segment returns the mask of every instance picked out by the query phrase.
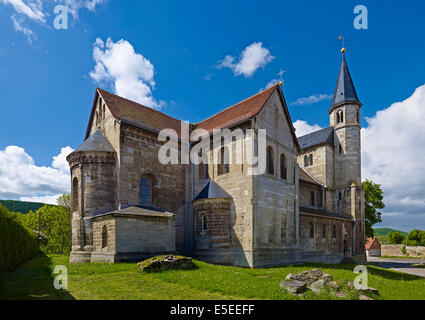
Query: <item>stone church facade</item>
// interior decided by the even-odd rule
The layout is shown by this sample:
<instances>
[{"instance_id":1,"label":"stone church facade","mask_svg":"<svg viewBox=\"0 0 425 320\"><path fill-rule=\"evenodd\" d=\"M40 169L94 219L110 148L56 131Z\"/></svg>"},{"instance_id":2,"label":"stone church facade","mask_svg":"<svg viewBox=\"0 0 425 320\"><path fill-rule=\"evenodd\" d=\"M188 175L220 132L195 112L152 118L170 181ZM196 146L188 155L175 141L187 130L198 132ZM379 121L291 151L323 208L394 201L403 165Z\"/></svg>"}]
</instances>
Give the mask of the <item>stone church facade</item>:
<instances>
[{"instance_id":1,"label":"stone church facade","mask_svg":"<svg viewBox=\"0 0 425 320\"><path fill-rule=\"evenodd\" d=\"M199 123L187 124L154 110L100 89L96 91L84 142L67 159L70 165L72 189L72 243L71 262L104 262L135 261L160 254L177 253L191 256L212 263L250 267L262 267L307 261L312 262L338 263L347 258L358 262L365 261L364 194L361 184L360 111L362 105L359 101L344 56L329 113L330 124L328 128L297 138L281 87L275 85ZM209 151L202 156L209 161L199 164L182 162L163 164L158 157L166 141L158 138L164 128L176 132L175 151L182 160L185 148L194 151L205 137L213 137L216 129L231 129L230 140L223 136L219 145L211 144ZM265 129L266 169L260 174L251 174L252 165L248 160L249 145L257 146L261 142L258 133ZM248 130L257 134L247 136ZM215 160L229 159L229 163ZM185 127L190 134L186 138Z\"/></svg>"}]
</instances>

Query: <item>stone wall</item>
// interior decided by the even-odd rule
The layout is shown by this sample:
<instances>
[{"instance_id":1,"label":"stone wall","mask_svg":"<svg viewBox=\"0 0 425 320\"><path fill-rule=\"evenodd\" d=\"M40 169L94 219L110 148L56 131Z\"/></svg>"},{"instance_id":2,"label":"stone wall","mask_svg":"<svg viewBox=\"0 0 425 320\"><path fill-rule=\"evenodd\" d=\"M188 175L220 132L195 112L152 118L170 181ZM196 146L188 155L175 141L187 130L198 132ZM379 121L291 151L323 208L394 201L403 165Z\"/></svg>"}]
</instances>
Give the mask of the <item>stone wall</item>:
<instances>
[{"instance_id":1,"label":"stone wall","mask_svg":"<svg viewBox=\"0 0 425 320\"><path fill-rule=\"evenodd\" d=\"M184 237L186 193L186 176L189 174L188 169L188 165L174 164L163 165L159 161L158 156L159 150L163 143L159 141L157 135L131 126L121 125L120 152L119 185L119 199L120 207L140 203L140 182L142 177L146 177L150 179L153 187L152 193L153 203L164 210L176 214L176 244L178 252L184 252L185 248L185 237Z\"/></svg>"},{"instance_id":2,"label":"stone wall","mask_svg":"<svg viewBox=\"0 0 425 320\"><path fill-rule=\"evenodd\" d=\"M425 259L425 247L412 247L401 245L382 245L381 248L381 255L384 256L401 256L420 257L424 257ZM405 247L405 252L407 253L403 253L403 247Z\"/></svg>"}]
</instances>

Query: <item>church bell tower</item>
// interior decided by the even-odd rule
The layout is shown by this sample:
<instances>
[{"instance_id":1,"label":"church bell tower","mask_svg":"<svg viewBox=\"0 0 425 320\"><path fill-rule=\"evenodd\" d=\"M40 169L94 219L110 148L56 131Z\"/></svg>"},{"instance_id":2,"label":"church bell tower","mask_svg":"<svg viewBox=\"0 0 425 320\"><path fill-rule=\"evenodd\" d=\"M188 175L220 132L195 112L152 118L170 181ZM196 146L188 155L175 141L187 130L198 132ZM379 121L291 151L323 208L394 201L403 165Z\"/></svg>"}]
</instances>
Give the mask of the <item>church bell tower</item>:
<instances>
[{"instance_id":1,"label":"church bell tower","mask_svg":"<svg viewBox=\"0 0 425 320\"><path fill-rule=\"evenodd\" d=\"M360 113L362 105L357 95L347 64L345 57L345 48L342 49L342 60L331 106L329 111L330 119L330 124L334 129L334 189L335 209L339 212L351 216L355 222L353 228L353 242L352 251L353 256L364 254L365 238L364 227L364 193L361 182L361 130Z\"/></svg>"}]
</instances>

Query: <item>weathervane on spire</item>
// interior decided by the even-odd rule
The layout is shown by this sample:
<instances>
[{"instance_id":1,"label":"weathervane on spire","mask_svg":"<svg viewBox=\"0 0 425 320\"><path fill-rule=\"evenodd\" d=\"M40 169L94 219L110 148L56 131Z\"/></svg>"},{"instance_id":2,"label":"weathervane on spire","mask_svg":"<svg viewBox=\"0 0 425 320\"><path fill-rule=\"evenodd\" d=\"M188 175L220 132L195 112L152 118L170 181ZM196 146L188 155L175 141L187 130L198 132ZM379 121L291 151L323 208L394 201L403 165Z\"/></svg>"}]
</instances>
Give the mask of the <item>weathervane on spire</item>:
<instances>
[{"instance_id":1,"label":"weathervane on spire","mask_svg":"<svg viewBox=\"0 0 425 320\"><path fill-rule=\"evenodd\" d=\"M345 45L345 41L346 41L344 36L343 35L339 35L338 40L338 41L342 41L342 46L341 53L344 55L346 51Z\"/></svg>"},{"instance_id":2,"label":"weathervane on spire","mask_svg":"<svg viewBox=\"0 0 425 320\"><path fill-rule=\"evenodd\" d=\"M284 82L283 80L283 76L286 72L286 70L284 70L280 69L279 73L277 75L279 78L279 85L282 86Z\"/></svg>"}]
</instances>

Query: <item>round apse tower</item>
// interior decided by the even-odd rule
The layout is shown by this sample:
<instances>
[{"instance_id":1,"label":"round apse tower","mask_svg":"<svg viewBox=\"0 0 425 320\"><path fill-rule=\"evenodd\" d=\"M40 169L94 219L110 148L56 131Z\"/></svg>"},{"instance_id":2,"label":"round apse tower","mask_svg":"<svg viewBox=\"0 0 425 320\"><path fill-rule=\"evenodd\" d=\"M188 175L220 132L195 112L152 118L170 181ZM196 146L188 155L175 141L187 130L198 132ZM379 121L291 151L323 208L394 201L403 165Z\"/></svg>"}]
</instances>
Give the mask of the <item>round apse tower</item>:
<instances>
[{"instance_id":1,"label":"round apse tower","mask_svg":"<svg viewBox=\"0 0 425 320\"><path fill-rule=\"evenodd\" d=\"M112 211L116 209L116 152L108 140L100 129L99 129L88 138L74 151L67 158L71 172L72 223L72 250L70 258L70 262L90 262L91 256L93 249L92 217L104 213Z\"/></svg>"}]
</instances>

